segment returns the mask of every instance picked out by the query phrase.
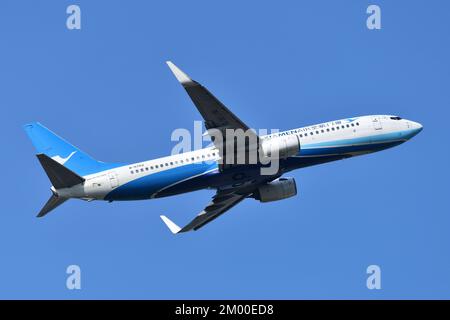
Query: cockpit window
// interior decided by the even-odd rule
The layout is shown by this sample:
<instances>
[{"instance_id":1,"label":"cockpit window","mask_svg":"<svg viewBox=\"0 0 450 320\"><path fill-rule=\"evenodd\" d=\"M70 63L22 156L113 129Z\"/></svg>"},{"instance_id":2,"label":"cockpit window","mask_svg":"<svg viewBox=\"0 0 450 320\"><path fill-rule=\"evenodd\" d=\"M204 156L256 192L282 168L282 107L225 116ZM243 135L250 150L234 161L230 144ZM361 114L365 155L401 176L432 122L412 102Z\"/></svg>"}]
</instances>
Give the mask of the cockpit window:
<instances>
[{"instance_id":1,"label":"cockpit window","mask_svg":"<svg viewBox=\"0 0 450 320\"><path fill-rule=\"evenodd\" d=\"M395 120L400 120L403 118L396 116L392 117L390 117L390 119Z\"/></svg>"}]
</instances>

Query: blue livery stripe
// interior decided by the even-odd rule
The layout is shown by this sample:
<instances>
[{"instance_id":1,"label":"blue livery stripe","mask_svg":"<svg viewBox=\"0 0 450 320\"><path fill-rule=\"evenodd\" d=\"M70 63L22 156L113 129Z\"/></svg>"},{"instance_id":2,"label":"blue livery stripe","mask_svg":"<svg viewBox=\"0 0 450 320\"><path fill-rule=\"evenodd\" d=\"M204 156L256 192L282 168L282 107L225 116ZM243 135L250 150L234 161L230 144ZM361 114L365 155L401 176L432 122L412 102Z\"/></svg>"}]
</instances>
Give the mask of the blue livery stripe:
<instances>
[{"instance_id":1,"label":"blue livery stripe","mask_svg":"<svg viewBox=\"0 0 450 320\"><path fill-rule=\"evenodd\" d=\"M407 130L390 133L376 135L372 135L364 137L360 137L354 138L328 141L317 143L313 143L302 145L302 149L314 148L323 147L339 147L351 145L363 144L369 147L373 143L383 143L388 141L399 140L405 141L409 139L417 133L417 129L410 129L412 130Z\"/></svg>"},{"instance_id":2,"label":"blue livery stripe","mask_svg":"<svg viewBox=\"0 0 450 320\"><path fill-rule=\"evenodd\" d=\"M138 178L122 185L112 191L105 196L105 200L132 200L147 199L152 197L156 193L162 189L181 181L192 178L205 173L211 170L217 169L217 163L207 164L209 163L201 162L186 165L146 175Z\"/></svg>"}]
</instances>

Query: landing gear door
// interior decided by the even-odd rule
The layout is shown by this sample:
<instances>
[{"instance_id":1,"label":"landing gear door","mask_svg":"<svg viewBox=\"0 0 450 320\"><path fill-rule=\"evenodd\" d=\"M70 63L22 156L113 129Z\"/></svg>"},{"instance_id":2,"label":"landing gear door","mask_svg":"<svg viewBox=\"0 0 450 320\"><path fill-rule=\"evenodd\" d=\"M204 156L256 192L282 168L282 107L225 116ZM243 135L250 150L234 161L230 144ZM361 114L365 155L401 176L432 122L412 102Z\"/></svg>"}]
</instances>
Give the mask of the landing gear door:
<instances>
[{"instance_id":1,"label":"landing gear door","mask_svg":"<svg viewBox=\"0 0 450 320\"><path fill-rule=\"evenodd\" d=\"M373 122L373 126L375 130L380 130L382 129L382 125L381 120L380 118L375 118L371 121Z\"/></svg>"},{"instance_id":2,"label":"landing gear door","mask_svg":"<svg viewBox=\"0 0 450 320\"><path fill-rule=\"evenodd\" d=\"M117 174L115 172L111 172L110 174L109 172L109 179L110 185L112 189L116 188L119 184Z\"/></svg>"}]
</instances>

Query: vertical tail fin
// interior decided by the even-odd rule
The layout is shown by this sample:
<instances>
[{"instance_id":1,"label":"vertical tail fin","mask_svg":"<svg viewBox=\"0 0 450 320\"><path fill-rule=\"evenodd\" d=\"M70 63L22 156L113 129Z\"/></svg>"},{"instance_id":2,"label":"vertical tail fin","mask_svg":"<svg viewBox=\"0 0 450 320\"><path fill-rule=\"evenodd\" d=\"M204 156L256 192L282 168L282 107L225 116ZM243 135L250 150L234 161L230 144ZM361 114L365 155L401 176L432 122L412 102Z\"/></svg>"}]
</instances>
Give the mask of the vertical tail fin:
<instances>
[{"instance_id":1,"label":"vertical tail fin","mask_svg":"<svg viewBox=\"0 0 450 320\"><path fill-rule=\"evenodd\" d=\"M87 175L119 166L121 164L106 163L98 161L60 137L44 126L37 122L35 122L24 125L24 129L35 147L38 154L43 154L60 164L81 176Z\"/></svg>"}]
</instances>

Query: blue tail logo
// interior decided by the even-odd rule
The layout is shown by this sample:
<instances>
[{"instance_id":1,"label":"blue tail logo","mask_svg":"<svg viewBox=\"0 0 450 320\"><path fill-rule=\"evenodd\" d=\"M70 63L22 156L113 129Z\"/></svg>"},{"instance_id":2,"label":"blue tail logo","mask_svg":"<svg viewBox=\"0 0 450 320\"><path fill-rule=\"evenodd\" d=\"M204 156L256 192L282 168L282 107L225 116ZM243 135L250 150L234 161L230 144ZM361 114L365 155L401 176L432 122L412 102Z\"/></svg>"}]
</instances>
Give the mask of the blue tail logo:
<instances>
[{"instance_id":1,"label":"blue tail logo","mask_svg":"<svg viewBox=\"0 0 450 320\"><path fill-rule=\"evenodd\" d=\"M124 164L110 163L106 163L96 160L87 154L71 144L38 122L34 122L25 125L24 128L37 151L38 154L44 154L81 176L83 176L110 169L123 165Z\"/></svg>"}]
</instances>

